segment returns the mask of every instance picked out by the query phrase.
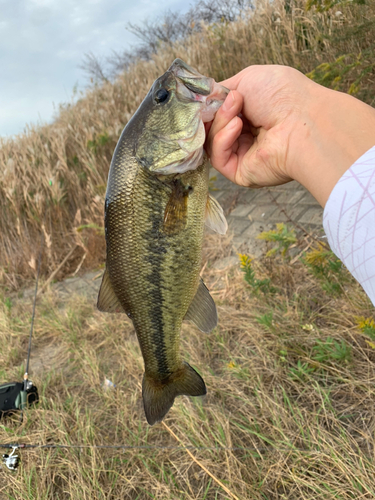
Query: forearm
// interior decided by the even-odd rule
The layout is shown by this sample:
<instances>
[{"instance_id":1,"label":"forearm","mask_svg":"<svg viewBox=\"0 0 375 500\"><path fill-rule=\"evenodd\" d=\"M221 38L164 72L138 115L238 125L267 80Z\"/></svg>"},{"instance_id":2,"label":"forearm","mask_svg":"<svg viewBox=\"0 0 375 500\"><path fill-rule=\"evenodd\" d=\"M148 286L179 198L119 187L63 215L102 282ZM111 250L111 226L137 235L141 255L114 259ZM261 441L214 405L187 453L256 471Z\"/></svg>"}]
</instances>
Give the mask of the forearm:
<instances>
[{"instance_id":1,"label":"forearm","mask_svg":"<svg viewBox=\"0 0 375 500\"><path fill-rule=\"evenodd\" d=\"M290 167L290 175L308 189L323 207L324 207L333 188L342 176L358 158L375 145L375 109L346 94L326 89L318 85L312 84L308 98L311 104L307 107L306 112L300 114L300 120L295 122L295 134L292 134L290 148L292 155Z\"/></svg>"}]
</instances>

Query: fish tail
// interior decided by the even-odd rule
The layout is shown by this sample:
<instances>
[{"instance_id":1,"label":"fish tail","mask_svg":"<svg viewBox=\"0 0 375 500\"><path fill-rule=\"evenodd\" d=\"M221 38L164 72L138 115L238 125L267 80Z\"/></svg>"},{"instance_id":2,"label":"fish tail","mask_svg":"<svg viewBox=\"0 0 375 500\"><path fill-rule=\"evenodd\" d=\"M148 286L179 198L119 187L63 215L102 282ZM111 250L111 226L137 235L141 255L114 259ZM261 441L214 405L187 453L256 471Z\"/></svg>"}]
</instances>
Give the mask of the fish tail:
<instances>
[{"instance_id":1,"label":"fish tail","mask_svg":"<svg viewBox=\"0 0 375 500\"><path fill-rule=\"evenodd\" d=\"M203 379L188 363L184 362L178 371L171 374L167 379L160 381L144 374L142 385L142 392L144 408L147 420L150 425L162 420L172 406L174 402L175 397L179 395L199 396L207 394L206 387Z\"/></svg>"}]
</instances>

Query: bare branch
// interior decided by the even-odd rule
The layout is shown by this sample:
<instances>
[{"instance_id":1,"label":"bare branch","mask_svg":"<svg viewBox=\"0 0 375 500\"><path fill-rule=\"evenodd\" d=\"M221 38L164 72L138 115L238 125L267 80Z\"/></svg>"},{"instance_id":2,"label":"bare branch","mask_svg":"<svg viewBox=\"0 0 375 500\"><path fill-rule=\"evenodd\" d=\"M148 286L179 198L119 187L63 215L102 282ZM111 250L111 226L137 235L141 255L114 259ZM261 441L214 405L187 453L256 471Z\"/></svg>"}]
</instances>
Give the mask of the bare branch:
<instances>
[{"instance_id":1,"label":"bare branch","mask_svg":"<svg viewBox=\"0 0 375 500\"><path fill-rule=\"evenodd\" d=\"M199 32L202 28L201 23L209 24L227 22L231 22L238 18L242 10L253 8L252 0L198 0L185 14L181 14L167 10L162 17L152 21L146 20L140 24L127 24L126 29L135 35L139 40L139 44L121 52L112 52L112 55L107 57L103 63L91 53L85 55L85 59L80 67L96 82L101 81L106 81L110 78L114 78L129 67L129 65L140 59L149 60L158 50L160 44L173 44L185 38L194 32Z\"/></svg>"},{"instance_id":2,"label":"bare branch","mask_svg":"<svg viewBox=\"0 0 375 500\"><path fill-rule=\"evenodd\" d=\"M90 77L94 83L101 82L105 82L109 80L104 70L104 66L97 56L96 56L91 52L84 55L83 61L79 67Z\"/></svg>"}]
</instances>

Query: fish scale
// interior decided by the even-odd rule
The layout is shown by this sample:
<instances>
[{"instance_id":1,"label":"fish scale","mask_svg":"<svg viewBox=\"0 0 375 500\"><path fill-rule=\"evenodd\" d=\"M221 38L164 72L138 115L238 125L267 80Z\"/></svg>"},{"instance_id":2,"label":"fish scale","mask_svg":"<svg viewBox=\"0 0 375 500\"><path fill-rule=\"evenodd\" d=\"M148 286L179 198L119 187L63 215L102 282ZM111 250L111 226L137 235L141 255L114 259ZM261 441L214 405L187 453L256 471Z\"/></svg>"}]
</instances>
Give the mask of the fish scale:
<instances>
[{"instance_id":1,"label":"fish scale","mask_svg":"<svg viewBox=\"0 0 375 500\"><path fill-rule=\"evenodd\" d=\"M166 377L180 366L179 345L179 335L183 319L198 287L202 244L204 229L205 197L208 187L208 169L206 160L196 171L190 171L180 176L181 181L193 186L193 190L189 197L189 207L185 229L176 234L169 236L163 233L164 212L172 189L157 176L149 173L133 161L131 165L127 159L126 174L120 179L123 191L112 196L109 189L105 224L107 229L107 268L115 294L129 312L137 333L145 362L146 373L161 379ZM120 172L125 170L120 162L116 167ZM190 271L186 273L186 265Z\"/></svg>"},{"instance_id":2,"label":"fish scale","mask_svg":"<svg viewBox=\"0 0 375 500\"><path fill-rule=\"evenodd\" d=\"M208 160L199 149L203 147L201 108L207 109L204 99L181 84L187 74L191 85L191 74L197 81L194 87L201 85L203 95L208 97L217 84L211 79L204 77L178 59L166 74L157 80L136 113L125 128L116 147L109 172L105 206L105 230L107 249L106 267L98 299L98 309L108 312L126 312L132 321L140 344L145 366L145 372L142 385L144 408L148 422L152 424L162 419L172 405L175 397L182 394L197 396L206 394L205 383L198 373L180 358L180 333L183 319L190 319L203 331L210 331L217 323L216 307L207 289L199 277L205 221L219 231L227 226L220 206L208 196ZM224 90L220 95L221 103L227 94Z\"/></svg>"}]
</instances>

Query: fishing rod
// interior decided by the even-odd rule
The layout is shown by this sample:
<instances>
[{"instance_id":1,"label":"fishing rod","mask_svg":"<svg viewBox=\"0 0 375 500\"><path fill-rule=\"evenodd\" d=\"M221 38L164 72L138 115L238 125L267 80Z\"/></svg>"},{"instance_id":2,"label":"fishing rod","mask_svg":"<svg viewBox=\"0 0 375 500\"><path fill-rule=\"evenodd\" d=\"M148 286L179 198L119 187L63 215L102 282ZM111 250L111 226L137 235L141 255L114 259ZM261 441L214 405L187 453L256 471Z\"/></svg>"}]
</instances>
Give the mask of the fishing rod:
<instances>
[{"instance_id":1,"label":"fishing rod","mask_svg":"<svg viewBox=\"0 0 375 500\"><path fill-rule=\"evenodd\" d=\"M16 450L41 448L39 449L64 449L68 450L77 449L98 449L102 450L106 449L125 450L149 450L194 451L236 451L253 452L258 454L261 452L270 452L289 453L292 451L296 451L310 455L313 453L320 454L328 452L324 449L318 450L311 450L304 448L298 448L293 446L277 447L248 447L234 446L230 447L222 446L205 446L183 445L106 445L93 445L75 444L71 445L55 444L26 444L22 443L10 444L0 444L0 448L12 449L11 454L2 454L3 462L9 470L16 471L20 462L20 456L16 454Z\"/></svg>"},{"instance_id":2,"label":"fishing rod","mask_svg":"<svg viewBox=\"0 0 375 500\"><path fill-rule=\"evenodd\" d=\"M28 347L26 367L22 382L9 382L0 385L0 419L20 411L20 423L22 423L24 410L30 405L38 403L39 400L38 389L29 378L29 370L32 338L36 308L36 303L42 256L44 238L42 233L39 253L34 295ZM3 461L9 470L16 470L19 464L19 456L15 454L15 450L20 447L16 445L10 447L14 449L10 455L6 454L3 455Z\"/></svg>"}]
</instances>

